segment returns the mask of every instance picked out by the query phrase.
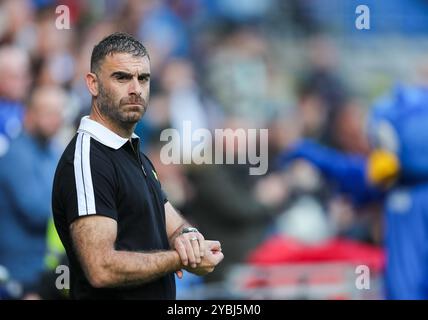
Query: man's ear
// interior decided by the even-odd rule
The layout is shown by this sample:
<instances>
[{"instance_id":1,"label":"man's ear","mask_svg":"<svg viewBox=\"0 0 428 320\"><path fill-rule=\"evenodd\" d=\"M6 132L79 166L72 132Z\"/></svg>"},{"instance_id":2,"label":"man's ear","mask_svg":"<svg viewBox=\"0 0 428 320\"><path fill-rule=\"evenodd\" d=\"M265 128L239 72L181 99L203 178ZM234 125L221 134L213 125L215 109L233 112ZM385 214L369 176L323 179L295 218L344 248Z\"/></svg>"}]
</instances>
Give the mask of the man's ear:
<instances>
[{"instance_id":1,"label":"man's ear","mask_svg":"<svg viewBox=\"0 0 428 320\"><path fill-rule=\"evenodd\" d=\"M86 74L86 78L85 78L88 89L90 91L91 95L96 97L99 94L98 81L97 75L94 73L90 72Z\"/></svg>"}]
</instances>

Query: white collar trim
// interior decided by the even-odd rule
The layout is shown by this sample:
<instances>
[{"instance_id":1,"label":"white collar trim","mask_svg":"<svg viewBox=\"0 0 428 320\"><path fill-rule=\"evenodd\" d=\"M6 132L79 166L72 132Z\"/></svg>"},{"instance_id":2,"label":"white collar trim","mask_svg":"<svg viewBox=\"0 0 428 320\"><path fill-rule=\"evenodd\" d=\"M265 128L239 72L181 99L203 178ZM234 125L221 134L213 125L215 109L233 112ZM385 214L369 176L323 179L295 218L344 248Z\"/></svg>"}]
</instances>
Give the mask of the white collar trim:
<instances>
[{"instance_id":1,"label":"white collar trim","mask_svg":"<svg viewBox=\"0 0 428 320\"><path fill-rule=\"evenodd\" d=\"M78 130L79 134L81 132L89 134L93 138L99 142L107 146L116 150L122 147L122 146L129 140L118 135L106 127L99 123L89 118L89 116L84 116L81 120ZM134 132L130 138L140 138Z\"/></svg>"}]
</instances>

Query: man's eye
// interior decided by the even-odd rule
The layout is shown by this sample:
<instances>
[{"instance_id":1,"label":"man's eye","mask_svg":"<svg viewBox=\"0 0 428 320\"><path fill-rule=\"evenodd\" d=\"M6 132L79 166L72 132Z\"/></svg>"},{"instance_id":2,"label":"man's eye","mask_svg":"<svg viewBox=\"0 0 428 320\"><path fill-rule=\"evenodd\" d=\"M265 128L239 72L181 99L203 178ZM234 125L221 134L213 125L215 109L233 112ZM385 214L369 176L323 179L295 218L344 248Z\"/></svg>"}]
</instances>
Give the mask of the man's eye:
<instances>
[{"instance_id":1,"label":"man's eye","mask_svg":"<svg viewBox=\"0 0 428 320\"><path fill-rule=\"evenodd\" d=\"M140 77L138 78L140 82L145 82L149 80L149 77Z\"/></svg>"},{"instance_id":2,"label":"man's eye","mask_svg":"<svg viewBox=\"0 0 428 320\"><path fill-rule=\"evenodd\" d=\"M114 78L118 81L126 81L132 78L131 77L131 76L124 74L117 74L113 76L115 77Z\"/></svg>"}]
</instances>

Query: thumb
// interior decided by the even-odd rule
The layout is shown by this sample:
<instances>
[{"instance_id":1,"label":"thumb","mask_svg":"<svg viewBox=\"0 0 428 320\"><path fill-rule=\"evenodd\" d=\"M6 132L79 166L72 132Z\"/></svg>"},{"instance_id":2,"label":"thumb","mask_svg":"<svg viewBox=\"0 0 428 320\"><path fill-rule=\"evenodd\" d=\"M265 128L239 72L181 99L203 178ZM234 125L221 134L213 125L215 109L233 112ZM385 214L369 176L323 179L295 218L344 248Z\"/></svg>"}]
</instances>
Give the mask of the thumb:
<instances>
[{"instance_id":1,"label":"thumb","mask_svg":"<svg viewBox=\"0 0 428 320\"><path fill-rule=\"evenodd\" d=\"M221 251L221 245L219 241L207 241L207 244L210 251Z\"/></svg>"}]
</instances>

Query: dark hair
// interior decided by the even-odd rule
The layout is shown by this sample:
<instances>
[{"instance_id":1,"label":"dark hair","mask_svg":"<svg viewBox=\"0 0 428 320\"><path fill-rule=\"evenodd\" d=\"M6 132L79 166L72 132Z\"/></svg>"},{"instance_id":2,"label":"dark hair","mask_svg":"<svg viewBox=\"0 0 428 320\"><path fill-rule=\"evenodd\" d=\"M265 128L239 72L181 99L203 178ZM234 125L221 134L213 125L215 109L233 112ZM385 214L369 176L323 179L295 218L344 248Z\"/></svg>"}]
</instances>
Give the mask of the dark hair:
<instances>
[{"instance_id":1,"label":"dark hair","mask_svg":"<svg viewBox=\"0 0 428 320\"><path fill-rule=\"evenodd\" d=\"M101 40L93 49L91 57L91 63L90 67L92 72L98 72L101 61L108 55L116 53L128 53L134 56L139 57L149 56L147 51L143 44L135 38L127 33L118 32L110 35Z\"/></svg>"}]
</instances>

